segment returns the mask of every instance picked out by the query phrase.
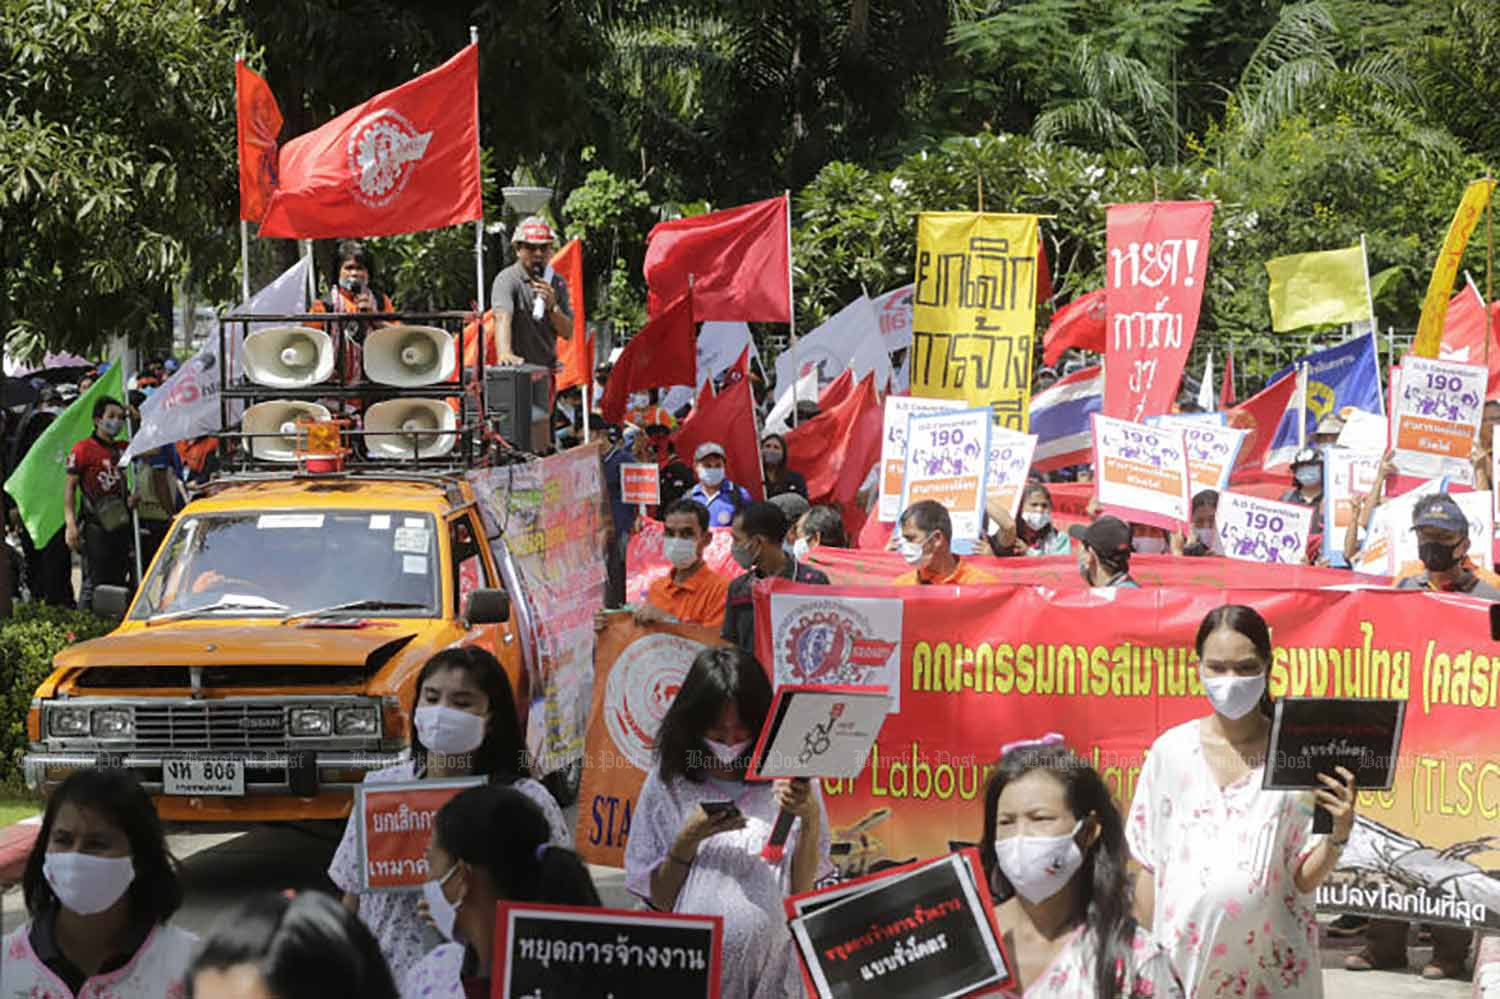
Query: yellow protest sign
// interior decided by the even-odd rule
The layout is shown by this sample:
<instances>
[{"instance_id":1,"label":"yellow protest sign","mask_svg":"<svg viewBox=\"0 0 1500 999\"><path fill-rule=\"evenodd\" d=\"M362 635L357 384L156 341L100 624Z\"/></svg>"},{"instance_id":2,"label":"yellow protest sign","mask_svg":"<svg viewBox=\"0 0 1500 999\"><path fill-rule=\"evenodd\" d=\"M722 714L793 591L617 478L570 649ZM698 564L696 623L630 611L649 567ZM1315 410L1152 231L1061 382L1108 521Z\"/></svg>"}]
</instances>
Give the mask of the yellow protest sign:
<instances>
[{"instance_id":1,"label":"yellow protest sign","mask_svg":"<svg viewBox=\"0 0 1500 999\"><path fill-rule=\"evenodd\" d=\"M1496 183L1494 179L1486 178L1469 184L1458 207L1434 266L1420 316L1416 335L1411 350L1417 357L1437 358L1449 299L1465 248L1490 198Z\"/></svg>"},{"instance_id":2,"label":"yellow protest sign","mask_svg":"<svg viewBox=\"0 0 1500 999\"><path fill-rule=\"evenodd\" d=\"M953 212L918 215L911 357L911 394L916 397L959 399L971 406L990 406L999 425L1021 432L1027 432L1035 322L1038 221L1036 216Z\"/></svg>"}]
</instances>

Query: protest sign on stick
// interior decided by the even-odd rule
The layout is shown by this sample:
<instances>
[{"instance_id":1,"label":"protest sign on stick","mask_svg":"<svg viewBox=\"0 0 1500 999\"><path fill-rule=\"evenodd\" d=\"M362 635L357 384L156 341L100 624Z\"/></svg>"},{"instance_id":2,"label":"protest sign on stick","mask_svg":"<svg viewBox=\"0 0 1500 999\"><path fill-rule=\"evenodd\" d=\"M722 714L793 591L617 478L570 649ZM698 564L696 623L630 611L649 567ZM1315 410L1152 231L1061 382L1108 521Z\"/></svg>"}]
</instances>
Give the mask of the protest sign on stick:
<instances>
[{"instance_id":1,"label":"protest sign on stick","mask_svg":"<svg viewBox=\"0 0 1500 999\"><path fill-rule=\"evenodd\" d=\"M1157 428L1092 414L1096 475L1096 495L1101 508L1126 520L1175 530L1189 519L1189 506L1192 486L1183 431L1179 428Z\"/></svg>"},{"instance_id":2,"label":"protest sign on stick","mask_svg":"<svg viewBox=\"0 0 1500 999\"><path fill-rule=\"evenodd\" d=\"M1186 424L1181 427L1187 452L1193 491L1212 489L1221 492L1229 488L1229 481L1248 431L1204 422Z\"/></svg>"},{"instance_id":3,"label":"protest sign on stick","mask_svg":"<svg viewBox=\"0 0 1500 999\"><path fill-rule=\"evenodd\" d=\"M903 511L921 500L933 500L944 506L952 519L953 537L951 541L954 552L967 553L974 549L982 527L987 484L991 412L986 408L913 416L909 418L907 436L907 465L901 501Z\"/></svg>"},{"instance_id":4,"label":"protest sign on stick","mask_svg":"<svg viewBox=\"0 0 1500 999\"><path fill-rule=\"evenodd\" d=\"M630 463L620 465L622 502L627 505L647 506L660 504L659 466L653 463Z\"/></svg>"},{"instance_id":5,"label":"protest sign on stick","mask_svg":"<svg viewBox=\"0 0 1500 999\"><path fill-rule=\"evenodd\" d=\"M955 411L966 407L962 400L933 399L902 396L888 396L884 402L878 518L881 522L893 522L898 518L902 508L902 495L907 463L907 427L910 416Z\"/></svg>"},{"instance_id":6,"label":"protest sign on stick","mask_svg":"<svg viewBox=\"0 0 1500 999\"><path fill-rule=\"evenodd\" d=\"M1428 477L1445 476L1466 484L1474 482L1471 457L1480 423L1489 375L1485 367L1409 356L1402 362L1398 393L1393 399L1392 435L1396 468L1404 474Z\"/></svg>"},{"instance_id":7,"label":"protest sign on stick","mask_svg":"<svg viewBox=\"0 0 1500 999\"><path fill-rule=\"evenodd\" d=\"M989 448L987 501L1007 511L1012 518L1016 518L1038 440L1036 435L1015 433L999 427L992 427Z\"/></svg>"},{"instance_id":8,"label":"protest sign on stick","mask_svg":"<svg viewBox=\"0 0 1500 999\"><path fill-rule=\"evenodd\" d=\"M1227 557L1244 560L1280 564L1300 564L1305 560L1313 512L1311 507L1279 502L1241 493L1225 492L1220 495L1216 520L1221 549Z\"/></svg>"},{"instance_id":9,"label":"protest sign on stick","mask_svg":"<svg viewBox=\"0 0 1500 999\"><path fill-rule=\"evenodd\" d=\"M1354 499L1366 499L1378 476L1382 458L1380 454L1361 453L1342 447L1331 447L1324 450L1324 482L1323 515L1324 532L1327 539L1325 546L1342 549L1346 532L1354 516Z\"/></svg>"},{"instance_id":10,"label":"protest sign on stick","mask_svg":"<svg viewBox=\"0 0 1500 999\"><path fill-rule=\"evenodd\" d=\"M439 779L360 785L355 788L356 844L362 889L373 892L413 891L430 878L426 856L436 813L450 799L465 789L483 784L482 778Z\"/></svg>"},{"instance_id":11,"label":"protest sign on stick","mask_svg":"<svg viewBox=\"0 0 1500 999\"><path fill-rule=\"evenodd\" d=\"M761 781L782 778L853 778L863 770L891 703L884 687L853 687L798 685L778 686L764 726L758 737L747 770L746 780Z\"/></svg>"}]
</instances>

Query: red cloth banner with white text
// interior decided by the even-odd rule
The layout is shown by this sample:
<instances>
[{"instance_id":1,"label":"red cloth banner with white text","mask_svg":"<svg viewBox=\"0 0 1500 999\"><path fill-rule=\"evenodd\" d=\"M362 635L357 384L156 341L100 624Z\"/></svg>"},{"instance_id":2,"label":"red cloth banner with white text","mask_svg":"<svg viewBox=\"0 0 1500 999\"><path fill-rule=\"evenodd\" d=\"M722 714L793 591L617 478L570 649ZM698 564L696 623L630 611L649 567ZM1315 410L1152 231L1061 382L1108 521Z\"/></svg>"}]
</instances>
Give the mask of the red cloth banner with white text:
<instances>
[{"instance_id":1,"label":"red cloth banner with white text","mask_svg":"<svg viewBox=\"0 0 1500 999\"><path fill-rule=\"evenodd\" d=\"M851 780L823 782L837 862L846 877L865 873L877 860L903 861L947 852L955 842L977 842L981 833L984 781L1003 743L1056 731L1097 768L1124 808L1128 807L1147 747L1167 729L1211 713L1198 678L1192 638L1206 613L1225 602L1253 605L1269 620L1275 641L1269 684L1273 696L1396 698L1409 702L1394 788L1360 793L1356 829L1335 873L1317 894L1323 908L1401 915L1429 922L1500 928L1500 858L1485 842L1500 823L1500 646L1489 639L1489 604L1453 595L1391 590L1149 588L1133 590L1055 590L1049 587L812 587L777 579L756 584L757 653L779 682L813 683L865 669L891 676L890 662L850 658L865 645L898 641L893 675L900 685L899 706L886 720L866 770ZM772 593L800 598L779 601L780 617L772 614Z\"/></svg>"},{"instance_id":2,"label":"red cloth banner with white text","mask_svg":"<svg viewBox=\"0 0 1500 999\"><path fill-rule=\"evenodd\" d=\"M1206 272L1213 202L1154 202L1109 206L1107 213L1106 309L1107 315L1104 414L1134 422L1170 411L1196 330Z\"/></svg>"}]
</instances>

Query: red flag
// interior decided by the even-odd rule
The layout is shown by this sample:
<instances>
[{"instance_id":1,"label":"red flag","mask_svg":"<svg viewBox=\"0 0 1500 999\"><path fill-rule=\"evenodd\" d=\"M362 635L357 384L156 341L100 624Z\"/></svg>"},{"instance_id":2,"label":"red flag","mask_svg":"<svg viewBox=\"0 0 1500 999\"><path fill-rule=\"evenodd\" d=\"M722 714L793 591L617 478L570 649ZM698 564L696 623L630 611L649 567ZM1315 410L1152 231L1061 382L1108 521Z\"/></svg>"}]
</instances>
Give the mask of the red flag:
<instances>
[{"instance_id":1,"label":"red flag","mask_svg":"<svg viewBox=\"0 0 1500 999\"><path fill-rule=\"evenodd\" d=\"M1036 302L1045 302L1053 298L1055 292L1046 254L1046 241L1039 236L1037 244L1036 281Z\"/></svg>"},{"instance_id":2,"label":"red flag","mask_svg":"<svg viewBox=\"0 0 1500 999\"><path fill-rule=\"evenodd\" d=\"M1102 353L1106 349L1105 296L1103 289L1096 289L1076 299L1056 312L1044 336L1044 363L1050 366L1056 364L1066 349L1077 348Z\"/></svg>"},{"instance_id":3,"label":"red flag","mask_svg":"<svg viewBox=\"0 0 1500 999\"><path fill-rule=\"evenodd\" d=\"M846 368L831 382L823 389L818 398L817 403L820 412L825 412L837 406L849 397L855 387L852 368Z\"/></svg>"},{"instance_id":4,"label":"red flag","mask_svg":"<svg viewBox=\"0 0 1500 999\"><path fill-rule=\"evenodd\" d=\"M1467 284L1450 301L1444 324L1438 357L1442 360L1483 366L1488 359L1489 371L1487 398L1492 399L1500 397L1500 302L1490 303L1488 317L1480 294L1472 284ZM1484 345L1488 334L1490 346L1487 353Z\"/></svg>"},{"instance_id":5,"label":"red flag","mask_svg":"<svg viewBox=\"0 0 1500 999\"><path fill-rule=\"evenodd\" d=\"M855 492L879 454L881 439L881 421L875 419L871 435L869 411L881 412L881 406L872 371L866 375L840 402L785 434L787 445L787 465L803 473L807 480L809 497L813 503L851 501Z\"/></svg>"},{"instance_id":6,"label":"red flag","mask_svg":"<svg viewBox=\"0 0 1500 999\"><path fill-rule=\"evenodd\" d=\"M1219 409L1227 409L1235 405L1234 368L1234 357L1232 347L1226 353L1226 358L1223 371L1223 375L1219 398Z\"/></svg>"},{"instance_id":7,"label":"red flag","mask_svg":"<svg viewBox=\"0 0 1500 999\"><path fill-rule=\"evenodd\" d=\"M392 90L384 92L282 147L279 158L279 184L261 225L260 235L294 238L389 235L439 228L483 217L477 119L477 47L471 44L443 65Z\"/></svg>"},{"instance_id":8,"label":"red flag","mask_svg":"<svg viewBox=\"0 0 1500 999\"><path fill-rule=\"evenodd\" d=\"M791 322L788 199L781 197L697 216L660 223L650 230L643 270L649 286L648 313L654 316L692 284L695 321Z\"/></svg>"},{"instance_id":9,"label":"red flag","mask_svg":"<svg viewBox=\"0 0 1500 999\"><path fill-rule=\"evenodd\" d=\"M601 405L601 410L608 423L619 424L624 417L628 396L632 390L693 383L696 376L695 327L692 318L691 294L684 293L659 315L651 320L627 343L612 369Z\"/></svg>"},{"instance_id":10,"label":"red flag","mask_svg":"<svg viewBox=\"0 0 1500 999\"><path fill-rule=\"evenodd\" d=\"M1108 326L1104 415L1137 422L1170 411L1197 327L1206 270L1213 202L1155 202L1108 206L1107 212L1106 319Z\"/></svg>"},{"instance_id":11,"label":"red flag","mask_svg":"<svg viewBox=\"0 0 1500 999\"><path fill-rule=\"evenodd\" d=\"M236 97L240 208L240 219L258 222L264 217L268 203L276 187L277 143L283 120L279 107L265 80L237 59L236 64Z\"/></svg>"},{"instance_id":12,"label":"red flag","mask_svg":"<svg viewBox=\"0 0 1500 999\"><path fill-rule=\"evenodd\" d=\"M1237 459L1234 472L1236 479L1243 473L1253 476L1262 472L1264 460L1277 429L1297 387L1297 373L1292 371L1227 413L1226 422L1228 426L1249 430Z\"/></svg>"},{"instance_id":13,"label":"red flag","mask_svg":"<svg viewBox=\"0 0 1500 999\"><path fill-rule=\"evenodd\" d=\"M685 461L692 461L696 447L711 440L722 445L726 453L726 474L731 481L746 488L754 500L764 499L764 490L753 404L753 395L749 379L740 378L715 395L705 397L700 395L699 403L674 436L676 452Z\"/></svg>"},{"instance_id":14,"label":"red flag","mask_svg":"<svg viewBox=\"0 0 1500 999\"><path fill-rule=\"evenodd\" d=\"M590 384L595 355L593 338L586 333L583 287L583 267L581 243L576 239L568 242L551 259L550 266L566 283L573 322L573 339L557 343L560 368L555 386L559 392L574 386Z\"/></svg>"}]
</instances>

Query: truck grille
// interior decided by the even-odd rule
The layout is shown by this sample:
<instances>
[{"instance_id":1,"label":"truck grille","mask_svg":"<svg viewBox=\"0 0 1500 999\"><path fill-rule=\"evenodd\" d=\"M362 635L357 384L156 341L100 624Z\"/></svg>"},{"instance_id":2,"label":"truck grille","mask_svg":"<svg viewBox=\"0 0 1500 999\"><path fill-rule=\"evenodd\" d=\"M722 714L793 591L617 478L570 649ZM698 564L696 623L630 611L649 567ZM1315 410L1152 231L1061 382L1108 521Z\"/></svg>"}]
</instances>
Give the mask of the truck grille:
<instances>
[{"instance_id":1,"label":"truck grille","mask_svg":"<svg viewBox=\"0 0 1500 999\"><path fill-rule=\"evenodd\" d=\"M285 708L277 705L196 704L192 705L137 705L134 709L136 748L143 751L183 750L274 749L284 747L286 738Z\"/></svg>"}]
</instances>

